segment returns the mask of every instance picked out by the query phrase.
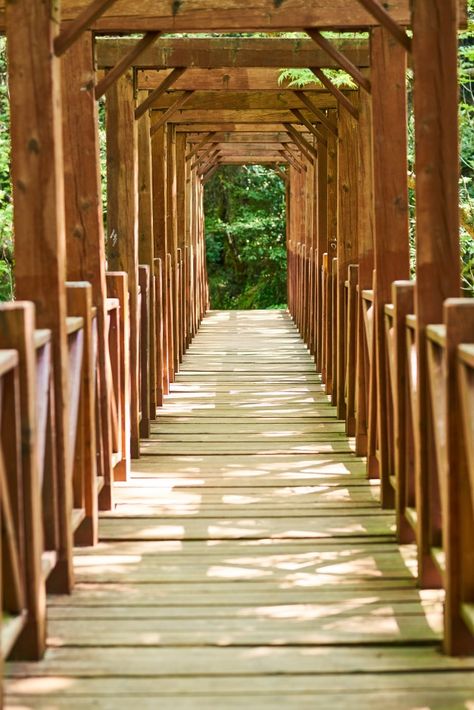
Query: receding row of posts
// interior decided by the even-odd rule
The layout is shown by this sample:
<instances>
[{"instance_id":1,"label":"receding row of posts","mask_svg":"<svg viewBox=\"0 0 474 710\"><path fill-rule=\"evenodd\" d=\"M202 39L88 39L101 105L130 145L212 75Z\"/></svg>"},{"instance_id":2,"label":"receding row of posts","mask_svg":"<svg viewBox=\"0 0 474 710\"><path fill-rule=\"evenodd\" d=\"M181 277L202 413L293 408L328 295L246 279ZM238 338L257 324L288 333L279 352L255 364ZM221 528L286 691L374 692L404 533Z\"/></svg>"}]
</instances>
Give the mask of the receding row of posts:
<instances>
[{"instance_id":1,"label":"receding row of posts","mask_svg":"<svg viewBox=\"0 0 474 710\"><path fill-rule=\"evenodd\" d=\"M74 587L73 546L98 543L98 512L114 508L114 482L128 480L131 459L140 457L140 437L149 436L150 423L180 368L181 359L196 333L207 306L202 205L203 185L196 168L186 159L187 139L166 123L153 133L149 110L137 119L135 112L143 97L135 92L132 74L126 71L109 85L106 94L106 214L104 220L100 166L100 144L93 33L86 31L58 58L51 49L59 27L47 3L25 1L7 5L7 17L14 208L16 301L0 305L0 476L2 511L2 657L41 659L46 644L46 593L70 593Z\"/></svg>"},{"instance_id":2,"label":"receding row of posts","mask_svg":"<svg viewBox=\"0 0 474 710\"><path fill-rule=\"evenodd\" d=\"M344 420L357 454L367 457L367 477L380 480L381 506L396 509L399 543L416 542L418 553L418 578L421 588L445 588L444 647L448 654L463 654L474 649L474 613L472 533L474 528L474 441L472 425L474 393L474 300L461 297L458 196L459 161L457 111L457 4L454 0L439 4L437 13L428 1L414 3L412 55L416 157L416 265L410 270L407 170L407 49L384 27L371 30L369 86L361 84L354 100L355 113L339 105L336 142L326 130L326 141L317 141L318 160L302 157L300 167L290 166L288 194L289 308L314 358L338 417Z\"/></svg>"}]
</instances>

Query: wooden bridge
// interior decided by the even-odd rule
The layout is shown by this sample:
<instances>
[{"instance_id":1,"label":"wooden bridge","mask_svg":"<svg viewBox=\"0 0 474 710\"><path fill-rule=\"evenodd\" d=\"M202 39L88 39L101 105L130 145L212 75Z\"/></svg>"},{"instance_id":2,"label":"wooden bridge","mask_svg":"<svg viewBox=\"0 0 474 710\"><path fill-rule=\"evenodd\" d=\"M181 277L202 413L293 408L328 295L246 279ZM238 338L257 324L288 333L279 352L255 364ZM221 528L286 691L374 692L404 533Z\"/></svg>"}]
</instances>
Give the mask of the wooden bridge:
<instances>
[{"instance_id":1,"label":"wooden bridge","mask_svg":"<svg viewBox=\"0 0 474 710\"><path fill-rule=\"evenodd\" d=\"M8 41L15 246L15 302L0 305L0 452L2 644L4 703L8 708L163 708L303 707L470 708L474 702L474 299L461 298L458 201L457 32L467 22L463 0L313 0L258 0L250 6L238 0L92 0L0 2L0 26ZM209 311L203 219L203 186L221 164L269 164L287 184L288 312ZM417 176L407 173L407 65L412 69ZM302 89L278 81L281 67L311 69L316 80ZM410 264L408 178L416 180L415 264ZM101 179L99 113L106 106L107 181ZM344 69L353 80L350 88L337 87L327 70ZM102 183L106 184L106 234L103 227ZM306 31L306 39L281 34ZM330 40L320 30L340 33Z\"/></svg>"}]
</instances>

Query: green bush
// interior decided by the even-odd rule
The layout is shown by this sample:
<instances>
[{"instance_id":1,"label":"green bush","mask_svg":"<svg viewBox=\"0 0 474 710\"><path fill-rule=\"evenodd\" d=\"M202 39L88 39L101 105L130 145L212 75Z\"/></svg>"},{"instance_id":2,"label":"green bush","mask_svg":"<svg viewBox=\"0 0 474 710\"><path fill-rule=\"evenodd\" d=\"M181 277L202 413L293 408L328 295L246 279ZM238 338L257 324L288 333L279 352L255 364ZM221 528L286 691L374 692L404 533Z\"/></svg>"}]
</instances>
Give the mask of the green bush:
<instances>
[{"instance_id":1,"label":"green bush","mask_svg":"<svg viewBox=\"0 0 474 710\"><path fill-rule=\"evenodd\" d=\"M283 181L272 169L261 166L222 166L211 179L205 189L206 241L211 307L217 309L253 309L283 307L286 302L286 236L285 187Z\"/></svg>"}]
</instances>

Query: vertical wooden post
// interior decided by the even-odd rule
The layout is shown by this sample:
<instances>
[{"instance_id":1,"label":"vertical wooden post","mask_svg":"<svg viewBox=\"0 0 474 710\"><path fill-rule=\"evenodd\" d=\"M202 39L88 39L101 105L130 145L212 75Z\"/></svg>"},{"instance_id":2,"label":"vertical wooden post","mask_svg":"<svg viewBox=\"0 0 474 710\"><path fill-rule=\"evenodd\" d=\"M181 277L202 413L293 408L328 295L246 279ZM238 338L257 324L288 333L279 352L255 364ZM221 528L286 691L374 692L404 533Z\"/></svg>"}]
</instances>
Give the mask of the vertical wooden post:
<instances>
[{"instance_id":1,"label":"vertical wooden post","mask_svg":"<svg viewBox=\"0 0 474 710\"><path fill-rule=\"evenodd\" d=\"M108 344L106 308L105 253L102 206L97 105L94 97L95 75L93 56L93 39L91 33L85 32L65 54L62 61L62 83L64 103L63 120L66 222L67 279L71 281L89 281L93 290L93 304L97 309L97 388L99 400L101 424L100 431L101 439L99 443L103 465L104 486L100 495L100 508L112 509L112 455L109 382L106 365ZM92 419L89 424L93 426L96 419Z\"/></svg>"},{"instance_id":2,"label":"vertical wooden post","mask_svg":"<svg viewBox=\"0 0 474 710\"><path fill-rule=\"evenodd\" d=\"M326 295L326 330L325 335L326 367L325 380L327 393L333 395L333 380L336 374L333 367L332 328L333 319L332 315L336 306L333 301L332 280L333 259L337 252L337 193L338 179L337 174L338 156L338 141L333 135L328 133L327 158L327 206L328 250L327 267L328 275L327 279L328 287ZM336 119L336 111L331 118Z\"/></svg>"},{"instance_id":3,"label":"vertical wooden post","mask_svg":"<svg viewBox=\"0 0 474 710\"><path fill-rule=\"evenodd\" d=\"M88 546L98 544L98 504L97 481L97 454L95 404L95 364L93 360L94 346L93 341L92 286L87 282L77 282L68 282L67 289L68 315L83 318L84 347L83 351L80 400L80 409L78 418L74 466L82 468L83 501L79 501L85 510L85 518L75 532L74 539L76 545Z\"/></svg>"},{"instance_id":4,"label":"vertical wooden post","mask_svg":"<svg viewBox=\"0 0 474 710\"><path fill-rule=\"evenodd\" d=\"M176 148L176 128L175 124L169 124L168 129L167 183L168 195L167 215L168 223L167 227L168 239L168 253L170 256L170 274L171 312L170 325L172 322L172 328L170 334L173 345L173 371L177 374L179 367L179 304L178 281L178 262L177 258L178 240L177 193Z\"/></svg>"},{"instance_id":5,"label":"vertical wooden post","mask_svg":"<svg viewBox=\"0 0 474 710\"><path fill-rule=\"evenodd\" d=\"M179 325L180 337L180 362L184 353L186 336L186 300L185 296L186 292L186 191L187 187L186 174L186 143L187 137L185 133L178 133L176 137L176 169L177 191L177 241L178 247L181 251L180 277L180 291L179 295L180 303L180 321Z\"/></svg>"},{"instance_id":6,"label":"vertical wooden post","mask_svg":"<svg viewBox=\"0 0 474 710\"><path fill-rule=\"evenodd\" d=\"M152 181L152 167L150 125L150 115L147 110L138 122L138 174L139 208L138 228L139 232L139 264L148 266L150 275L149 304L149 356L148 361L149 383L149 415L152 420L156 418L156 334L154 272L154 256L153 198ZM147 98L147 92L138 92L138 104Z\"/></svg>"},{"instance_id":7,"label":"vertical wooden post","mask_svg":"<svg viewBox=\"0 0 474 710\"><path fill-rule=\"evenodd\" d=\"M60 544L57 564L49 580L50 589L63 593L71 591L73 584L72 549L72 507L71 454L68 450L68 358L66 330L64 181L62 147L60 65L54 54L53 41L59 25L58 6L39 0L19 0L6 6L11 119L12 177L14 204L16 298L34 301L37 307L37 322L40 327L51 329L53 335L54 393L56 417L56 439L55 464L59 472Z\"/></svg>"},{"instance_id":8,"label":"vertical wooden post","mask_svg":"<svg viewBox=\"0 0 474 710\"><path fill-rule=\"evenodd\" d=\"M345 401L346 330L344 313L345 291L345 283L347 279L349 264L357 262L357 252L358 226L357 222L358 204L358 162L359 158L358 143L358 124L347 111L341 111L339 118L338 184L337 219L337 302L335 306L337 310L337 382L336 401L338 418L344 419L346 410Z\"/></svg>"},{"instance_id":9,"label":"vertical wooden post","mask_svg":"<svg viewBox=\"0 0 474 710\"><path fill-rule=\"evenodd\" d=\"M387 30L377 27L371 33L371 72L373 107L375 230L375 254L374 325L377 404L377 422L379 461L379 473L381 480L381 498L383 507L392 507L394 503L394 490L390 483L387 406L389 406L388 393L387 345L385 337L384 316L384 305L390 302L392 283L396 280L406 280L409 276L408 206L407 169L406 52Z\"/></svg>"},{"instance_id":10,"label":"vertical wooden post","mask_svg":"<svg viewBox=\"0 0 474 710\"><path fill-rule=\"evenodd\" d=\"M444 378L446 409L446 470L442 476L442 524L443 546L445 551L446 571L445 581L446 593L444 612L444 649L446 653L458 656L472 654L474 650L474 642L472 628L469 632L462 617L462 605L471 602L474 585L474 555L472 542L474 533L473 518L473 497L463 442L459 440L462 429L462 405L458 380L458 366L457 347L462 343L472 342L474 331L474 299L447 299L444 305L444 320L446 327L446 342Z\"/></svg>"},{"instance_id":11,"label":"vertical wooden post","mask_svg":"<svg viewBox=\"0 0 474 710\"><path fill-rule=\"evenodd\" d=\"M134 116L134 97L132 72L128 72L114 83L106 95L107 117L107 250L109 269L127 272L130 298L130 374L131 378L130 393L131 419L131 454L134 459L139 456L139 360L138 347L139 339L138 324L139 320L138 307L138 211L137 128Z\"/></svg>"},{"instance_id":12,"label":"vertical wooden post","mask_svg":"<svg viewBox=\"0 0 474 710\"><path fill-rule=\"evenodd\" d=\"M318 145L317 177L316 181L317 191L317 224L315 258L316 301L315 328L316 354L316 367L318 371L322 371L323 332L322 323L323 318L322 307L322 277L323 255L328 249L328 155L327 146L320 141ZM326 137L329 132L325 132Z\"/></svg>"},{"instance_id":13,"label":"vertical wooden post","mask_svg":"<svg viewBox=\"0 0 474 710\"><path fill-rule=\"evenodd\" d=\"M422 586L430 586L438 582L438 575L431 559L430 544L430 460L433 444L429 423L431 419L429 404L425 330L428 323L441 323L443 302L446 298L459 296L460 290L460 261L458 195L459 157L458 134L457 35L458 21L458 4L456 0L415 0L412 5L415 135L416 145L416 267L415 310L417 322L416 341L418 381L417 407L414 416L416 488L418 519L419 574Z\"/></svg>"},{"instance_id":14,"label":"vertical wooden post","mask_svg":"<svg viewBox=\"0 0 474 710\"><path fill-rule=\"evenodd\" d=\"M162 351L161 355L162 367L162 372L157 374L159 379L161 377L163 394L169 394L170 373L169 369L168 312L167 265L167 220L166 216L167 208L167 128L165 124L152 137L153 198L154 241L155 245L155 257L161 260L161 281L162 287L161 310Z\"/></svg>"},{"instance_id":15,"label":"vertical wooden post","mask_svg":"<svg viewBox=\"0 0 474 710\"><path fill-rule=\"evenodd\" d=\"M366 375L369 371L368 354L366 344L363 310L362 291L372 287L372 282L374 263L374 214L373 191L372 126L372 101L370 95L365 92L361 92L359 98L359 167L358 176L359 180L358 201L358 290L356 352L356 390L355 394L356 422L356 448L358 455L366 455L367 449L369 382Z\"/></svg>"}]
</instances>

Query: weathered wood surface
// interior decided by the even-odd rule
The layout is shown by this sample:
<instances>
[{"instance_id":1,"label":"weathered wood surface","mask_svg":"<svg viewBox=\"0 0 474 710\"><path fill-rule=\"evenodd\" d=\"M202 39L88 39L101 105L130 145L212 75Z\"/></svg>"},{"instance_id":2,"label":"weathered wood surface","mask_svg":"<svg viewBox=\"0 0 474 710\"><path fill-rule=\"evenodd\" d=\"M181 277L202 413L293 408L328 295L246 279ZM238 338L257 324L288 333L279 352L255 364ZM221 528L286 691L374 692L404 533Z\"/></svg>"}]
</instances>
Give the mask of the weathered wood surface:
<instances>
[{"instance_id":1,"label":"weathered wood surface","mask_svg":"<svg viewBox=\"0 0 474 710\"><path fill-rule=\"evenodd\" d=\"M474 660L445 659L439 652L442 624L442 591L416 589L416 547L395 545L394 516L379 509L379 485L364 478L364 460L355 456L312 371L310 355L302 348L289 317L280 312L210 313L185 359L184 373L179 375L137 462L130 481L117 486L115 512L102 515L99 546L75 551L77 584L73 595L49 598L49 650L40 664L15 663L8 666L8 708L128 708L139 702L142 708L253 707L336 708L466 707L474 701ZM296 447L301 440L311 446L345 444L347 452L266 454L266 443ZM288 399L307 399L303 415L287 416ZM200 399L211 399L213 409L185 409ZM267 379L265 368L284 381ZM205 449L201 454L190 453L198 443ZM270 414L259 416L258 401ZM234 372L239 363L246 363L241 372ZM209 364L219 369L218 379ZM245 406L252 399L257 409Z\"/></svg>"},{"instance_id":2,"label":"weathered wood surface","mask_svg":"<svg viewBox=\"0 0 474 710\"><path fill-rule=\"evenodd\" d=\"M309 4L303 0L287 0L278 3L273 0L256 0L251 6L243 5L242 0L189 0L185 2L173 0L116 0L108 10L92 24L92 29L111 32L141 32L157 30L171 32L190 32L215 30L224 31L228 30L249 31L301 30L307 27L344 29L371 26L379 23L357 2L348 3L344 0L320 0ZM385 6L396 21L403 25L410 25L411 19L408 0L390 0ZM62 0L62 20L74 20L90 4L90 0ZM3 16L5 0L0 3L0 29L4 22ZM459 7L465 9L465 0L459 0Z\"/></svg>"}]
</instances>

